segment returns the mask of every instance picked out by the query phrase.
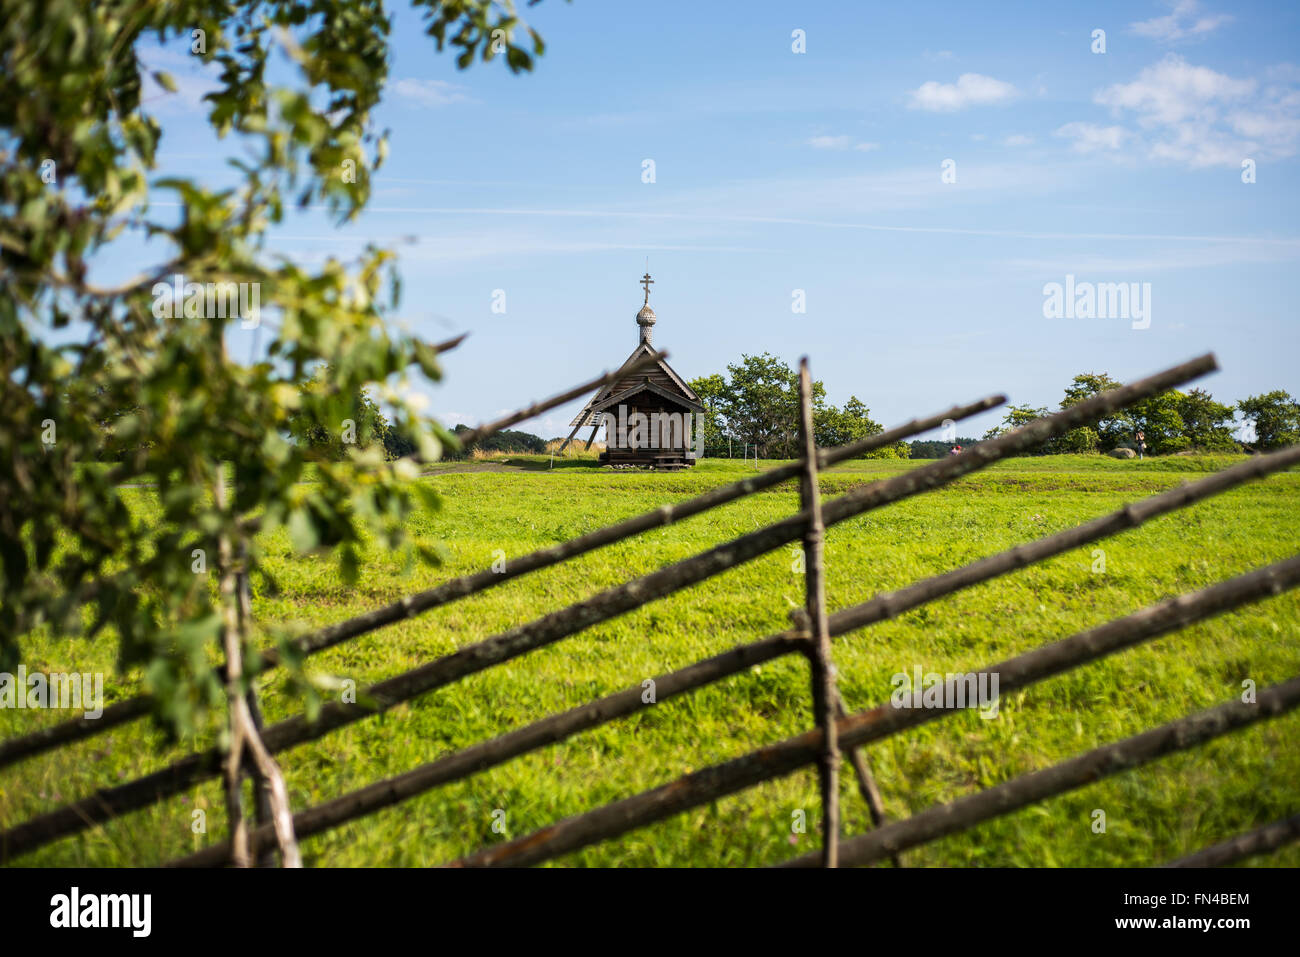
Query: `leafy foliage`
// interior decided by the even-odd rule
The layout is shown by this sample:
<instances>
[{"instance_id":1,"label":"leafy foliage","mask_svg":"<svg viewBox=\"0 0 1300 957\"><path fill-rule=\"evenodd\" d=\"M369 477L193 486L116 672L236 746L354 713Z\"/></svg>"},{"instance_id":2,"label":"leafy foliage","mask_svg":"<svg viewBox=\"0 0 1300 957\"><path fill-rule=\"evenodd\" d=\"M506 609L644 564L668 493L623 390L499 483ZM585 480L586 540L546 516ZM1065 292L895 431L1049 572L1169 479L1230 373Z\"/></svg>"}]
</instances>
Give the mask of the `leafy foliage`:
<instances>
[{"instance_id":1,"label":"leafy foliage","mask_svg":"<svg viewBox=\"0 0 1300 957\"><path fill-rule=\"evenodd\" d=\"M1253 422L1256 436L1256 446L1262 449L1276 449L1300 442L1300 403L1283 390L1275 390L1261 395L1248 397L1237 404L1237 408L1244 418Z\"/></svg>"},{"instance_id":2,"label":"leafy foliage","mask_svg":"<svg viewBox=\"0 0 1300 957\"><path fill-rule=\"evenodd\" d=\"M488 452L526 453L541 453L546 451L546 441L534 434L517 430L504 429L476 442L463 445L460 451L448 457L465 457L479 449ZM469 431L469 427L459 423L453 430L453 435L460 435Z\"/></svg>"},{"instance_id":3,"label":"leafy foliage","mask_svg":"<svg viewBox=\"0 0 1300 957\"><path fill-rule=\"evenodd\" d=\"M727 448L728 439L737 444L757 445L760 458L793 458L802 454L798 443L799 399L798 373L782 360L767 353L758 356L742 355L741 362L727 365L727 373L695 378L690 384L705 406L705 453L717 454ZM882 432L883 426L871 419L867 407L855 396L851 396L842 409L826 404L824 383L815 379L812 385L815 439L820 447L832 447ZM872 452L871 457L907 457L906 445L901 444Z\"/></svg>"},{"instance_id":4,"label":"leafy foliage","mask_svg":"<svg viewBox=\"0 0 1300 957\"><path fill-rule=\"evenodd\" d=\"M1008 406L1000 425L993 428L986 432L982 439L989 440L1022 427L1039 418L1049 414L1046 408L1012 404ZM1047 454L1050 450L1051 441L1035 449L1027 454L1036 455Z\"/></svg>"},{"instance_id":5,"label":"leafy foliage","mask_svg":"<svg viewBox=\"0 0 1300 957\"><path fill-rule=\"evenodd\" d=\"M1189 446L1198 450L1215 451L1235 451L1237 445L1232 435L1233 407L1214 401L1209 392L1199 388L1194 388L1178 399L1178 413L1183 423L1184 435Z\"/></svg>"},{"instance_id":6,"label":"leafy foliage","mask_svg":"<svg viewBox=\"0 0 1300 957\"><path fill-rule=\"evenodd\" d=\"M456 440L408 403L407 376L441 377L435 350L418 338L391 333L385 320L399 296L390 251L370 247L353 263L330 259L316 271L264 254L263 235L293 205L321 204L340 222L356 216L369 199L370 173L383 162L387 142L370 117L388 79L390 18L379 0L274 0L267 2L86 3L75 0L0 0L0 394L7 417L0 447L0 668L16 663L23 643L36 634L115 633L121 667L141 666L168 730L193 730L221 691L209 670L220 625L214 572L223 541L253 575L266 574L255 531L286 527L296 549L333 553L344 580L354 580L367 542L409 551L402 524L417 501L435 504L411 459L388 460L381 443L337 444L340 420L374 412L370 388L421 457L432 459ZM211 129L243 146L238 188L213 190L185 177L150 180L163 130L144 102L142 48L156 43L193 56L217 71L218 87L203 98ZM460 64L503 54L511 71L528 70L542 45L532 34L532 55L511 40L520 25L509 2L420 2L430 35L461 50ZM158 308L172 283L244 283L257 290L271 334L262 358L245 365L231 359L227 347L249 315L213 314L211 294ZM107 286L90 281L93 266L119 238L143 240L164 253L138 275ZM121 485L153 486L162 510L146 522L123 507ZM271 82L273 56L292 65L289 85ZM162 89L176 88L169 75L154 73Z\"/></svg>"},{"instance_id":7,"label":"leafy foliage","mask_svg":"<svg viewBox=\"0 0 1300 957\"><path fill-rule=\"evenodd\" d=\"M315 459L337 462L345 459L351 446L365 448L376 445L383 446L387 458L402 457L391 455L389 434L392 430L387 419L366 388L349 393L335 392L328 384L333 375L330 369L324 368L300 389L298 407L289 414L287 426L289 435ZM417 448L413 447L404 454L414 454Z\"/></svg>"},{"instance_id":8,"label":"leafy foliage","mask_svg":"<svg viewBox=\"0 0 1300 957\"><path fill-rule=\"evenodd\" d=\"M957 437L950 442L938 440L917 440L907 443L909 448L909 458L916 459L930 459L943 458L950 454L953 446L959 446L963 449L968 448L979 440L969 437Z\"/></svg>"},{"instance_id":9,"label":"leafy foliage","mask_svg":"<svg viewBox=\"0 0 1300 957\"><path fill-rule=\"evenodd\" d=\"M718 456L726 454L728 450L728 433L722 410L724 398L728 392L728 385L725 377L717 373L693 379L689 384L698 396L705 410L703 414L704 444L706 456Z\"/></svg>"},{"instance_id":10,"label":"leafy foliage","mask_svg":"<svg viewBox=\"0 0 1300 957\"><path fill-rule=\"evenodd\" d=\"M1148 451L1155 455L1190 451L1211 452L1238 452L1243 446L1233 436L1234 409L1256 423L1259 449L1275 449L1300 441L1300 405L1285 392L1279 391L1241 401L1235 407L1215 401L1208 391L1196 387L1185 393L1175 389L1140 401L1089 426L1079 428L1048 442L1030 454L1072 454L1109 451L1118 447L1137 448L1137 434L1141 432ZM1064 410L1087 398L1123 384L1103 372L1075 375L1059 407ZM1000 425L986 432L984 439L993 438L1049 412L1044 408L1010 406Z\"/></svg>"}]
</instances>

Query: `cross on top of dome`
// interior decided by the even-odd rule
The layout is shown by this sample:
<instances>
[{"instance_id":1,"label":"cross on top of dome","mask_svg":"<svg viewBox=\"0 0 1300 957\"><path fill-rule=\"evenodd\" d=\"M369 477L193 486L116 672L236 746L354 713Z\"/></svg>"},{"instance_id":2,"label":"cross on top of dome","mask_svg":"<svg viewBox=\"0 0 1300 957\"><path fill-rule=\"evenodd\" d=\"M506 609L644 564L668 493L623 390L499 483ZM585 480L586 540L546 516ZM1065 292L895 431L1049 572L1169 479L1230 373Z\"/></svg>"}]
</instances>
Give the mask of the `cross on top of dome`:
<instances>
[{"instance_id":1,"label":"cross on top of dome","mask_svg":"<svg viewBox=\"0 0 1300 957\"><path fill-rule=\"evenodd\" d=\"M651 343L651 327L656 323L656 316L654 311L648 304L650 287L654 282L647 271L640 283L645 291L644 303L637 315L636 320L640 328L639 341L647 344Z\"/></svg>"}]
</instances>

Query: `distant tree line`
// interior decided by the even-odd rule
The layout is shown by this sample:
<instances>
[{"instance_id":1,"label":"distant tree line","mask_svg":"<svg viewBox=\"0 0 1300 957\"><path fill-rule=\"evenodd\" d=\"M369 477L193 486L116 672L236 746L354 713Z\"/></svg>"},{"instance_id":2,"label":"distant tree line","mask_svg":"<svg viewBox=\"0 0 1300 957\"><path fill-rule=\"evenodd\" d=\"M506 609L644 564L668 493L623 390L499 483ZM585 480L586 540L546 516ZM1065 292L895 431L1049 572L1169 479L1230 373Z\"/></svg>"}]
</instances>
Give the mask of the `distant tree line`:
<instances>
[{"instance_id":1,"label":"distant tree line","mask_svg":"<svg viewBox=\"0 0 1300 957\"><path fill-rule=\"evenodd\" d=\"M705 455L711 457L740 456L745 446L757 447L759 458L794 458L799 456L799 397L798 372L780 359L765 352L758 356L742 355L740 362L728 365L725 372L694 378L689 384L704 405ZM817 379L811 384L815 440L820 447L832 447L882 432L884 428L871 418L867 406L854 395L840 409L826 402L824 384ZM903 442L870 453L871 457L907 458L909 451Z\"/></svg>"},{"instance_id":2,"label":"distant tree line","mask_svg":"<svg viewBox=\"0 0 1300 957\"><path fill-rule=\"evenodd\" d=\"M362 448L377 444L382 446L386 459L392 460L415 454L417 450L415 441L400 429L390 424L368 396L363 396L367 413L364 426L358 421L355 433L355 445ZM514 430L502 430L480 441L455 450L445 445L440 456L444 460L465 460L477 450L505 453L541 453L546 451L546 442L535 434ZM341 431L326 435L323 430L308 429L294 435L296 440L315 446L320 453L329 458L339 461L345 454L345 437ZM467 425L460 424L450 430L450 435L459 436L471 430Z\"/></svg>"},{"instance_id":3,"label":"distant tree line","mask_svg":"<svg viewBox=\"0 0 1300 957\"><path fill-rule=\"evenodd\" d=\"M1034 454L1105 453L1117 448L1137 449L1137 432L1143 432L1147 452L1158 455L1189 451L1215 452L1266 451L1300 442L1300 402L1281 389L1248 397L1234 404L1218 403L1207 390L1197 388L1186 392L1171 390L1152 397L1044 443ZM1103 373L1076 374L1058 407L1063 410L1099 393L1120 387L1122 383ZM1001 424L986 433L983 438L988 440L1050 413L1046 408L1011 404ZM1244 433L1236 431L1236 416L1243 420Z\"/></svg>"},{"instance_id":4,"label":"distant tree line","mask_svg":"<svg viewBox=\"0 0 1300 957\"><path fill-rule=\"evenodd\" d=\"M336 461L341 460L349 447L366 448L378 445L382 447L386 459L392 460L415 454L418 450L416 440L404 430L390 422L367 391L363 390L353 395L338 397L338 408L332 420L340 422L338 429L329 429L313 424L305 415L290 415L289 432L297 443L311 447L319 456ZM513 430L502 430L480 441L454 451L444 444L442 459L457 460L468 458L477 450L510 453L539 453L545 451L545 441L534 434ZM302 397L319 396L324 378L319 376L304 387ZM460 423L450 430L450 435L459 437L471 429Z\"/></svg>"},{"instance_id":5,"label":"distant tree line","mask_svg":"<svg viewBox=\"0 0 1300 957\"><path fill-rule=\"evenodd\" d=\"M1198 388L1185 392L1173 389L1046 442L1030 455L1105 453L1117 448L1137 449L1137 432L1143 432L1147 453L1268 451L1300 442L1300 402L1283 390L1275 390L1228 404L1217 402L1209 392ZM764 458L798 458L798 373L781 360L766 353L728 365L726 373L700 377L689 382L703 402L706 457L741 456L746 446ZM288 431L295 442L334 462L344 459L347 447L364 448L379 444L389 461L417 453L417 441L389 421L367 390L352 395L331 397L338 429L321 427L319 411L290 414ZM824 383L813 381L814 430L818 446L831 448L884 430L855 395L840 408L826 403ZM454 452L444 447L443 458L466 459L476 450L516 454L546 452L546 440L527 431L503 430L473 445ZM100 422L105 438L98 458L117 461L129 450L151 444L131 428L134 409ZM869 457L927 459L945 457L955 445L966 449L980 440L959 436L951 440L919 440L874 451ZM1063 409L1122 384L1105 373L1076 374L1058 406ZM986 441L1050 413L1046 407L1010 405L1001 423L984 434ZM302 387L303 406L322 400L324 373ZM462 423L449 434L461 435L470 429ZM1244 436L1237 425L1238 416L1248 427Z\"/></svg>"},{"instance_id":6,"label":"distant tree line","mask_svg":"<svg viewBox=\"0 0 1300 957\"><path fill-rule=\"evenodd\" d=\"M481 441L465 447L456 457L465 457L471 455L474 451L480 449L487 452L516 453L541 453L546 451L546 441L537 435L521 431L506 429L493 434ZM459 434L469 431L469 427L462 424L455 427L452 433Z\"/></svg>"},{"instance_id":7,"label":"distant tree line","mask_svg":"<svg viewBox=\"0 0 1300 957\"><path fill-rule=\"evenodd\" d=\"M908 443L910 448L910 459L933 459L945 457L949 454L954 446L960 446L963 450L979 441L978 439L967 437L957 437L951 441L931 440L918 440Z\"/></svg>"}]
</instances>

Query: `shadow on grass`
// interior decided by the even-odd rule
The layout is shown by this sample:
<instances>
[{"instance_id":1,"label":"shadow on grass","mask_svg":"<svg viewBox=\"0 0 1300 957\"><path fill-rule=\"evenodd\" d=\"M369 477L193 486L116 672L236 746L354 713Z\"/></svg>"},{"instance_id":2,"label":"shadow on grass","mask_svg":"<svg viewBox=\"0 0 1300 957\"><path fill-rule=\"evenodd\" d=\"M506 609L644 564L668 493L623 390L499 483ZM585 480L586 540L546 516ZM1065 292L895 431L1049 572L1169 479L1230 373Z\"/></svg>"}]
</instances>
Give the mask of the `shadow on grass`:
<instances>
[{"instance_id":1,"label":"shadow on grass","mask_svg":"<svg viewBox=\"0 0 1300 957\"><path fill-rule=\"evenodd\" d=\"M597 470L602 467L596 458L573 458L557 457L552 461L549 456L527 457L509 457L499 460L504 465L518 468L528 471L556 471L561 469L572 470Z\"/></svg>"}]
</instances>

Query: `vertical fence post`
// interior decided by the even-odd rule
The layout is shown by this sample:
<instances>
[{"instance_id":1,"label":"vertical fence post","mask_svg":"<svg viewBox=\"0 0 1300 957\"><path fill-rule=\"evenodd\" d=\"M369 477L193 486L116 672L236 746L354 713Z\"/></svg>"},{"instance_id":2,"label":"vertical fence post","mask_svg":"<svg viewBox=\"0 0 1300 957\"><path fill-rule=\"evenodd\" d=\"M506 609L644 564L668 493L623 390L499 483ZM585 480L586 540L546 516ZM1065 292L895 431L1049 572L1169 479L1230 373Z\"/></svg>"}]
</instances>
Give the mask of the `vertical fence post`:
<instances>
[{"instance_id":1,"label":"vertical fence post","mask_svg":"<svg viewBox=\"0 0 1300 957\"><path fill-rule=\"evenodd\" d=\"M839 700L831 654L831 645L825 603L823 556L824 528L821 509L812 403L812 388L808 362L805 356L800 362L800 427L804 468L800 484L801 509L810 513L803 539L805 571L805 608L807 617L814 714L817 726L823 731L824 743L819 770L823 826L823 865L830 868L837 867L839 820L838 795L838 771L840 758L835 730L836 712Z\"/></svg>"},{"instance_id":2,"label":"vertical fence post","mask_svg":"<svg viewBox=\"0 0 1300 957\"><path fill-rule=\"evenodd\" d=\"M260 769L250 753L246 757L246 769L253 785L255 814L258 827L272 822L272 812L270 798L270 783ZM236 579L238 599L239 629L241 635L248 635L251 630L251 590L248 574L247 549L245 545L241 550L239 571ZM255 689L250 678L250 685L245 695L254 727L260 734L263 728L263 721ZM273 867L275 862L273 846L265 841L256 856L256 867Z\"/></svg>"},{"instance_id":3,"label":"vertical fence post","mask_svg":"<svg viewBox=\"0 0 1300 957\"><path fill-rule=\"evenodd\" d=\"M242 786L244 747L242 728L237 716L239 698L238 687L242 674L242 663L238 614L235 560L228 532L223 527L218 536L219 597L222 622L221 632L225 657L225 676L230 741L223 763L226 805L232 852L232 862L235 867L250 866L248 830L242 807ZM217 510L225 514L227 498L225 462L217 461L212 500Z\"/></svg>"}]
</instances>

